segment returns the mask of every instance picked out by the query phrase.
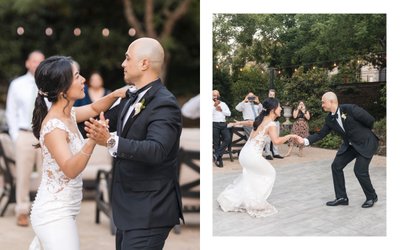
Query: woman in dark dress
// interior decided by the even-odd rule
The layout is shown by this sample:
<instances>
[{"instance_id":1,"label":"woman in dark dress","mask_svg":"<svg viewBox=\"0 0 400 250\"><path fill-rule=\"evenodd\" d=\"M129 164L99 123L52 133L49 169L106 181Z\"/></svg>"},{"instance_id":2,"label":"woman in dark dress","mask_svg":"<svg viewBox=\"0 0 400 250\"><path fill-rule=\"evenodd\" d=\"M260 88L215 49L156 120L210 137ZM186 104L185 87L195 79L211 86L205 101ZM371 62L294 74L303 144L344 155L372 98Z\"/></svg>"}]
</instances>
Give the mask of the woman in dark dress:
<instances>
[{"instance_id":1,"label":"woman in dark dress","mask_svg":"<svg viewBox=\"0 0 400 250\"><path fill-rule=\"evenodd\" d=\"M84 93L85 91L85 97L82 99L76 101L74 105L76 107L84 106L85 105L90 104L112 92L108 89L104 88L104 86L103 79L99 72L94 71L91 75L89 79L89 84L85 86Z\"/></svg>"},{"instance_id":2,"label":"woman in dark dress","mask_svg":"<svg viewBox=\"0 0 400 250\"><path fill-rule=\"evenodd\" d=\"M293 112L293 117L296 121L294 123L292 128L291 133L299 136L305 138L309 136L309 130L308 121L310 118L310 114L308 110L306 108L304 101L299 101L299 105L298 106ZM304 146L303 144L299 144L295 141L291 139L290 141L289 139L289 149L286 155L284 156L286 157L290 156L292 150L295 145L299 148L299 156L302 157L303 155L303 150Z\"/></svg>"}]
</instances>

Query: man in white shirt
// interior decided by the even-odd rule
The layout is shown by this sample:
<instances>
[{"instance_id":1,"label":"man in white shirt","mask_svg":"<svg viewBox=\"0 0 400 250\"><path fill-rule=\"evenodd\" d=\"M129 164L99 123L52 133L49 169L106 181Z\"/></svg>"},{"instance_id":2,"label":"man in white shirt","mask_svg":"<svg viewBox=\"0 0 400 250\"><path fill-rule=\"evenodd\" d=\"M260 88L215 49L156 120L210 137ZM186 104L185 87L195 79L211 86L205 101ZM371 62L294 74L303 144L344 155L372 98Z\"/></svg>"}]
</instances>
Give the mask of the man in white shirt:
<instances>
[{"instance_id":1,"label":"man in white shirt","mask_svg":"<svg viewBox=\"0 0 400 250\"><path fill-rule=\"evenodd\" d=\"M259 115L262 110L262 105L259 101L258 96L255 96L253 92L249 92L246 96L242 102L238 103L235 109L242 113L243 116L243 120L248 121L254 121L257 116ZM253 128L252 126L243 126L244 131L248 139Z\"/></svg>"},{"instance_id":2,"label":"man in white shirt","mask_svg":"<svg viewBox=\"0 0 400 250\"><path fill-rule=\"evenodd\" d=\"M35 81L34 76L37 67L45 58L43 54L39 51L32 51L24 64L28 71L25 75L19 77L12 81L9 87L7 98L6 115L9 129L9 133L18 150L15 157L16 163L16 205L15 210L17 217L17 225L22 226L29 226L28 216L30 207L30 199L29 195L30 183L30 178L35 165L39 174L41 174L42 161L41 150L32 146L38 143L32 132L32 115L36 98L38 91Z\"/></svg>"},{"instance_id":3,"label":"man in white shirt","mask_svg":"<svg viewBox=\"0 0 400 250\"><path fill-rule=\"evenodd\" d=\"M197 95L193 97L183 105L181 111L183 116L192 119L196 119L200 118L200 94Z\"/></svg>"},{"instance_id":4,"label":"man in white shirt","mask_svg":"<svg viewBox=\"0 0 400 250\"><path fill-rule=\"evenodd\" d=\"M227 126L225 117L229 117L231 114L230 110L226 104L220 100L220 95L218 90L213 90L213 137L214 161L217 167L223 167L222 157L227 147L231 140L231 135L229 130Z\"/></svg>"}]
</instances>

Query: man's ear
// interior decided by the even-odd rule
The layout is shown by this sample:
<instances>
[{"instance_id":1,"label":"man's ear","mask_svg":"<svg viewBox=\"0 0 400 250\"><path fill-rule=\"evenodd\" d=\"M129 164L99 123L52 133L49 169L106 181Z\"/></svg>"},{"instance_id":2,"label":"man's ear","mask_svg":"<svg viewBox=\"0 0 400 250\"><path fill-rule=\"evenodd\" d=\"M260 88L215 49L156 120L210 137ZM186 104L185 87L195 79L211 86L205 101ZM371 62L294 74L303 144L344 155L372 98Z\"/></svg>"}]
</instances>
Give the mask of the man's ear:
<instances>
[{"instance_id":1,"label":"man's ear","mask_svg":"<svg viewBox=\"0 0 400 250\"><path fill-rule=\"evenodd\" d=\"M145 71L146 70L150 67L150 61L147 59L143 59L141 63L141 70Z\"/></svg>"}]
</instances>

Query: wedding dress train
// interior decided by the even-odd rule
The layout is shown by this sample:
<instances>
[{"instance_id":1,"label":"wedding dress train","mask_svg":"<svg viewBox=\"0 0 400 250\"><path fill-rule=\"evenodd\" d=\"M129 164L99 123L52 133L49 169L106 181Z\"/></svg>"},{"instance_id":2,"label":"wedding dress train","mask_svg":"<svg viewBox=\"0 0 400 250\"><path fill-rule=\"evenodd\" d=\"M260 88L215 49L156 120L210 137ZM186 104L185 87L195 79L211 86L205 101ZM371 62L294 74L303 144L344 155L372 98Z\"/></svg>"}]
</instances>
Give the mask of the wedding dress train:
<instances>
[{"instance_id":1,"label":"wedding dress train","mask_svg":"<svg viewBox=\"0 0 400 250\"><path fill-rule=\"evenodd\" d=\"M221 208L225 212L245 212L254 217L265 217L277 213L277 209L266 201L271 193L275 179L276 174L275 170L272 166L262 155L263 150L265 145L270 142L270 138L264 134L270 126L276 126L274 122L270 122L262 128L260 127L252 133L250 138L242 149L239 156L239 161L243 169L242 174L234 180L232 184L228 185L225 189L219 196L217 200Z\"/></svg>"}]
</instances>

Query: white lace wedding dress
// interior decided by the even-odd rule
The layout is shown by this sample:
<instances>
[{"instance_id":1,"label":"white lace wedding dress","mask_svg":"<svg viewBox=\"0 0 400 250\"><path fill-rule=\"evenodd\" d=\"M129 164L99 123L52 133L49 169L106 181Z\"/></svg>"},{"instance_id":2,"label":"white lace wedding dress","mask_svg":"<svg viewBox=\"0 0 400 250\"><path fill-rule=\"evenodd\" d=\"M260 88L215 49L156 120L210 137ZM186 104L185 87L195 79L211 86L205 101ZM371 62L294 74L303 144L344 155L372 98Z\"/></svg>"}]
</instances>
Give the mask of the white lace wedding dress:
<instances>
[{"instance_id":1,"label":"white lace wedding dress","mask_svg":"<svg viewBox=\"0 0 400 250\"><path fill-rule=\"evenodd\" d=\"M217 200L221 208L225 212L245 212L254 217L265 217L277 213L277 209L266 201L272 190L274 183L276 174L275 170L272 166L262 155L265 144L270 142L270 138L264 134L270 126L276 126L275 122L270 122L262 127L260 126L257 130L253 132L247 142L242 149L239 156L239 161L243 169L242 174L234 180L232 184L228 185L225 189L219 196Z\"/></svg>"},{"instance_id":2,"label":"white lace wedding dress","mask_svg":"<svg viewBox=\"0 0 400 250\"><path fill-rule=\"evenodd\" d=\"M70 150L74 154L78 153L83 145L84 141L80 133L77 134L70 131L66 125L60 119L50 119L41 129L39 141L42 149L43 161L43 171L41 183L31 210L31 223L36 235L30 246L29 250L38 250L43 249L47 250L58 249L56 250L64 249L75 250L79 249L79 241L75 218L79 214L82 197L82 178L81 174L73 179L66 177L50 154L44 143L44 136L56 129L60 129L67 132ZM73 108L70 115L75 122L75 113Z\"/></svg>"}]
</instances>

